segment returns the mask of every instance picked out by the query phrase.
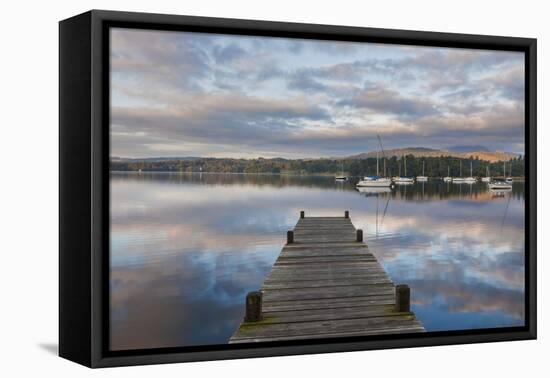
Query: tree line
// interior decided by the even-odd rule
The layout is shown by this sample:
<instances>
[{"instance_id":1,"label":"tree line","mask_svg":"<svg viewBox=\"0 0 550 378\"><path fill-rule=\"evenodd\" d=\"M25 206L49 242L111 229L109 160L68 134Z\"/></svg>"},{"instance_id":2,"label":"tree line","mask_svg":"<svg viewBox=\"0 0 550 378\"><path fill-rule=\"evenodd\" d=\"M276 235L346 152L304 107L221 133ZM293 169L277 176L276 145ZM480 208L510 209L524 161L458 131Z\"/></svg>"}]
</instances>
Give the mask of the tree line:
<instances>
[{"instance_id":1,"label":"tree line","mask_svg":"<svg viewBox=\"0 0 550 378\"><path fill-rule=\"evenodd\" d=\"M338 175L343 171L345 175L359 177L377 174L377 158L353 159L289 159L279 158L269 159L265 158L249 159L209 158L197 158L195 159L181 159L153 161L149 160L134 160L110 161L110 169L114 171L196 172L278 174L317 174ZM472 167L472 173L473 177L486 176L487 166L491 176L503 176L503 162L488 162L473 156L469 158L459 158L447 156L435 157L417 157L409 155L404 158L394 156L388 159L378 159L378 175L389 176L405 175L405 160L406 162L406 176L418 176L423 174L422 167L424 163L424 175L431 177L445 177L448 173L454 177L470 175L470 163ZM517 177L524 177L525 159L521 156L506 162L506 175Z\"/></svg>"}]
</instances>

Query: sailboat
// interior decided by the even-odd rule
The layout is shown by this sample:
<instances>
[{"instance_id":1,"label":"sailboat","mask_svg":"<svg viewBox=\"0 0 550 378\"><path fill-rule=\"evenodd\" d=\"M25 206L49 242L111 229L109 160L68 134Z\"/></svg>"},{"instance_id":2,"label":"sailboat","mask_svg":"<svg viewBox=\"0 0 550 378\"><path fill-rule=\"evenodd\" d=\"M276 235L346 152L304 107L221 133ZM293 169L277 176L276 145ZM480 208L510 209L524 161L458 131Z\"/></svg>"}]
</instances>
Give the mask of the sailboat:
<instances>
[{"instance_id":1,"label":"sailboat","mask_svg":"<svg viewBox=\"0 0 550 378\"><path fill-rule=\"evenodd\" d=\"M450 175L450 168L448 165L448 172L447 176L443 178L443 181L446 182L450 182L452 181L452 177Z\"/></svg>"},{"instance_id":2,"label":"sailboat","mask_svg":"<svg viewBox=\"0 0 550 378\"><path fill-rule=\"evenodd\" d=\"M336 175L335 180L340 181L345 181L347 180L347 176L344 175L343 170L343 161L341 164L341 172L340 176L337 176Z\"/></svg>"},{"instance_id":3,"label":"sailboat","mask_svg":"<svg viewBox=\"0 0 550 378\"><path fill-rule=\"evenodd\" d=\"M428 181L428 177L424 175L425 162L423 159L422 170L422 176L417 176L416 179L417 182L424 182Z\"/></svg>"},{"instance_id":4,"label":"sailboat","mask_svg":"<svg viewBox=\"0 0 550 378\"><path fill-rule=\"evenodd\" d=\"M463 177L462 176L462 160L459 161L460 166L459 171L459 177L453 177L452 180L453 183L464 183L465 181Z\"/></svg>"},{"instance_id":5,"label":"sailboat","mask_svg":"<svg viewBox=\"0 0 550 378\"><path fill-rule=\"evenodd\" d=\"M496 180L488 183L488 188L493 191L497 190L504 191L508 191L512 189L512 184L507 182L503 180ZM505 179L506 175L506 166L504 161L503 170L503 176Z\"/></svg>"},{"instance_id":6,"label":"sailboat","mask_svg":"<svg viewBox=\"0 0 550 378\"><path fill-rule=\"evenodd\" d=\"M512 171L512 164L510 161L510 176L506 177L506 173L505 171L505 180L507 183L511 183L513 182L513 178L511 177Z\"/></svg>"},{"instance_id":7,"label":"sailboat","mask_svg":"<svg viewBox=\"0 0 550 378\"><path fill-rule=\"evenodd\" d=\"M473 163L474 162L470 161L471 168L470 169L470 176L464 179L464 182L471 184L475 183L477 181L476 178L473 177Z\"/></svg>"},{"instance_id":8,"label":"sailboat","mask_svg":"<svg viewBox=\"0 0 550 378\"><path fill-rule=\"evenodd\" d=\"M356 184L356 187L392 187L393 183L391 179L386 177L379 176L379 153L377 150L376 161L376 176L366 176Z\"/></svg>"},{"instance_id":9,"label":"sailboat","mask_svg":"<svg viewBox=\"0 0 550 378\"><path fill-rule=\"evenodd\" d=\"M481 178L481 181L484 182L491 182L491 179L489 171L489 167L487 164L486 169L486 176Z\"/></svg>"},{"instance_id":10,"label":"sailboat","mask_svg":"<svg viewBox=\"0 0 550 378\"><path fill-rule=\"evenodd\" d=\"M404 169L405 176L401 176L399 173L399 176L393 178L393 179L396 184L410 184L414 183L414 178L410 177L407 176L406 167L406 157L407 156L403 155Z\"/></svg>"}]
</instances>

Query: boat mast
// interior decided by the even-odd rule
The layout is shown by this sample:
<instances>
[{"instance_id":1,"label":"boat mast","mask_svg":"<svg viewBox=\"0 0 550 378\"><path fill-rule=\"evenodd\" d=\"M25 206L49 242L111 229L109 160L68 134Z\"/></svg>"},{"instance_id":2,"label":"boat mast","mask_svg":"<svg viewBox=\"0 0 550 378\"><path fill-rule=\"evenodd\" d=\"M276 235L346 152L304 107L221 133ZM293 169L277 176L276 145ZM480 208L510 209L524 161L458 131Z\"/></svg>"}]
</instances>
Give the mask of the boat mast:
<instances>
[{"instance_id":1,"label":"boat mast","mask_svg":"<svg viewBox=\"0 0 550 378\"><path fill-rule=\"evenodd\" d=\"M379 176L379 153L377 150L376 159L376 175Z\"/></svg>"},{"instance_id":2,"label":"boat mast","mask_svg":"<svg viewBox=\"0 0 550 378\"><path fill-rule=\"evenodd\" d=\"M404 160L404 171L405 177L407 177L406 162L406 155L403 156Z\"/></svg>"},{"instance_id":3,"label":"boat mast","mask_svg":"<svg viewBox=\"0 0 550 378\"><path fill-rule=\"evenodd\" d=\"M401 177L401 164L399 161L398 165L399 171L399 177Z\"/></svg>"},{"instance_id":4,"label":"boat mast","mask_svg":"<svg viewBox=\"0 0 550 378\"><path fill-rule=\"evenodd\" d=\"M473 163L471 160L471 170L470 177L473 177Z\"/></svg>"},{"instance_id":5,"label":"boat mast","mask_svg":"<svg viewBox=\"0 0 550 378\"><path fill-rule=\"evenodd\" d=\"M459 177L462 177L462 164L460 159L459 164L460 162L459 167Z\"/></svg>"},{"instance_id":6,"label":"boat mast","mask_svg":"<svg viewBox=\"0 0 550 378\"><path fill-rule=\"evenodd\" d=\"M377 137L379 142L380 149L382 153L384 165L384 177L388 177L386 171L386 162L387 158L385 155L385 153L380 136L377 133ZM389 171L390 175L391 175L391 170L390 173Z\"/></svg>"},{"instance_id":7,"label":"boat mast","mask_svg":"<svg viewBox=\"0 0 550 378\"><path fill-rule=\"evenodd\" d=\"M424 176L425 175L424 166L425 161L423 161L423 165L422 176Z\"/></svg>"}]
</instances>

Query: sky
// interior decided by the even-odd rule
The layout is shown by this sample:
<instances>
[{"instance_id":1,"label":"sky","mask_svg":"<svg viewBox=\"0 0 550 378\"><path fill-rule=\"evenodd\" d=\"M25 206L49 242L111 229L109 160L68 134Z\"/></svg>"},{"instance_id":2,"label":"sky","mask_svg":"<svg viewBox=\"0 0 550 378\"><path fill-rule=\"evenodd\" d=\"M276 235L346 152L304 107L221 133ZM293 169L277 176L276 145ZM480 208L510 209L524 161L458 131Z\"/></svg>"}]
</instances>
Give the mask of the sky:
<instances>
[{"instance_id":1,"label":"sky","mask_svg":"<svg viewBox=\"0 0 550 378\"><path fill-rule=\"evenodd\" d=\"M381 137L385 148L423 147L445 149L457 146L483 146L491 150L524 154L524 53L512 52L348 42L113 28L111 34L111 156L131 158L189 156L243 158L309 158L346 156L378 149L377 134Z\"/></svg>"}]
</instances>

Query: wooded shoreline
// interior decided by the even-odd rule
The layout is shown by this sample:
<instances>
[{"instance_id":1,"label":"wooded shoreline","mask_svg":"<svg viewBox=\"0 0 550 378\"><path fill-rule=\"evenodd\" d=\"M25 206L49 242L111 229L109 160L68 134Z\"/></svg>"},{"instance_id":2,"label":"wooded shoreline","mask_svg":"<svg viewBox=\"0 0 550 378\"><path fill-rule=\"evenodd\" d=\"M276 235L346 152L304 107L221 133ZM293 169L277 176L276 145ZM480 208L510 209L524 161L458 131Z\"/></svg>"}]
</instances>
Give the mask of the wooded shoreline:
<instances>
[{"instance_id":1,"label":"wooded shoreline","mask_svg":"<svg viewBox=\"0 0 550 378\"><path fill-rule=\"evenodd\" d=\"M130 160L111 160L110 165L110 171L117 171L194 172L227 173L277 174L312 175L337 175L343 171L346 176L359 177L378 174L390 177L404 171L404 159L393 156L388 159L379 159L379 169L377 173L377 158L349 159L288 159L280 158L266 159L192 158L165 160L134 159ZM449 175L455 177L470 175L470 162L472 166L472 177L485 177L488 167L491 176L503 176L503 165L506 164L506 175L519 178L524 177L525 160L522 156L503 162L490 162L473 157L466 159L447 156L435 157L416 157L412 155L406 155L407 175L412 176L425 175L429 177L443 177Z\"/></svg>"}]
</instances>

